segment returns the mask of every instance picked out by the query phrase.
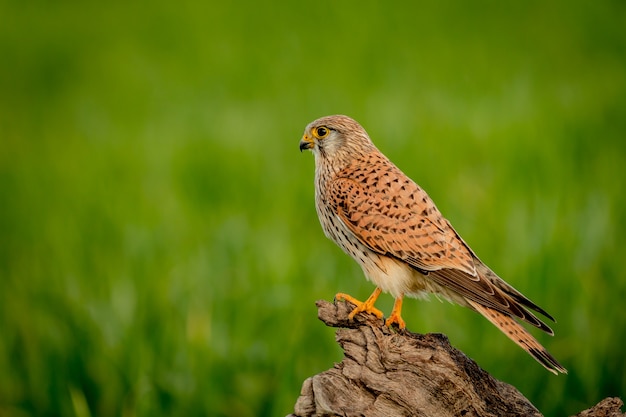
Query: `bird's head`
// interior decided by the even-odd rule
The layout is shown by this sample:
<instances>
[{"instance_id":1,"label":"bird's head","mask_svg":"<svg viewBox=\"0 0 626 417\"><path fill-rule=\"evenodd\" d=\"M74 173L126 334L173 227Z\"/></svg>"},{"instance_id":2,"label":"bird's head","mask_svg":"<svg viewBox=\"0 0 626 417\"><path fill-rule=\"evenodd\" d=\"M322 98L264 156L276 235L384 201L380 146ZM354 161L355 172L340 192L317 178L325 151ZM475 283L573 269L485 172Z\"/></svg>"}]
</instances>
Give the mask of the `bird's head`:
<instances>
[{"instance_id":1,"label":"bird's head","mask_svg":"<svg viewBox=\"0 0 626 417\"><path fill-rule=\"evenodd\" d=\"M304 134L299 144L300 151L307 149L314 153L316 161L320 160L329 160L340 163L349 163L352 159L365 154L375 149L375 148L367 133L359 123L347 116L339 115L323 117L312 122L305 128Z\"/></svg>"}]
</instances>

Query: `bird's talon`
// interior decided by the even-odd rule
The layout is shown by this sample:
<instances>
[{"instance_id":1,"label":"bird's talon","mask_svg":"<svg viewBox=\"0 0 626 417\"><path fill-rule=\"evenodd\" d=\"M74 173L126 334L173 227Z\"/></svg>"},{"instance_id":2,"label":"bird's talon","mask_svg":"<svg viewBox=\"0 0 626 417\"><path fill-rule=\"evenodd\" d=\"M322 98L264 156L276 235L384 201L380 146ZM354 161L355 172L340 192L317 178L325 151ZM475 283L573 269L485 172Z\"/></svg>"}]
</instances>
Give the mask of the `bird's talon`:
<instances>
[{"instance_id":1,"label":"bird's talon","mask_svg":"<svg viewBox=\"0 0 626 417\"><path fill-rule=\"evenodd\" d=\"M385 322L385 326L391 327L394 323L398 325L399 329L405 329L406 325L404 320L402 319L401 314L402 305L403 297L401 296L395 300L393 309L389 318Z\"/></svg>"},{"instance_id":2,"label":"bird's talon","mask_svg":"<svg viewBox=\"0 0 626 417\"><path fill-rule=\"evenodd\" d=\"M397 324L399 329L401 330L405 329L406 325L405 321L402 319L400 315L393 314L385 321L385 325L388 327L392 327L393 324Z\"/></svg>"},{"instance_id":3,"label":"bird's talon","mask_svg":"<svg viewBox=\"0 0 626 417\"><path fill-rule=\"evenodd\" d=\"M347 294L343 293L337 293L335 296L335 300L340 301L347 301L357 306L348 314L348 319L351 320L358 314L362 312L372 314L380 319L383 318L383 313L373 305L382 291L377 288L371 296L364 302L362 302Z\"/></svg>"}]
</instances>

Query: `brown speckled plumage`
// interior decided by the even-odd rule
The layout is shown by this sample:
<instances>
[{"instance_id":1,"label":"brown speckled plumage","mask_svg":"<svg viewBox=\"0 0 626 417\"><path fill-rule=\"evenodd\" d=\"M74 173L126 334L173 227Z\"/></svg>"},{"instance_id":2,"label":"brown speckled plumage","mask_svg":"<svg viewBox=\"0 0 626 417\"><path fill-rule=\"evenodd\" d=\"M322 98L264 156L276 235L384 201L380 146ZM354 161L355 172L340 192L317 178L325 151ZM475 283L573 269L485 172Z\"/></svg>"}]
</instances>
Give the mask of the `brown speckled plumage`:
<instances>
[{"instance_id":1,"label":"brown speckled plumage","mask_svg":"<svg viewBox=\"0 0 626 417\"><path fill-rule=\"evenodd\" d=\"M418 297L428 293L433 293L479 312L550 371L554 373L567 371L512 317L522 320L552 335L552 330L527 309L532 309L552 319L547 313L500 278L483 264L442 215L425 191L403 173L376 148L365 131L357 122L346 116L327 116L307 125L299 149L310 149L315 155L315 198L317 212L325 234L360 264L367 278L378 287L364 304L345 294L337 294L338 298L353 301L358 305L351 315L364 311L383 316L373 305L381 291L388 292L397 300L387 325L397 323L401 328L405 325L400 315L403 296Z\"/></svg>"}]
</instances>

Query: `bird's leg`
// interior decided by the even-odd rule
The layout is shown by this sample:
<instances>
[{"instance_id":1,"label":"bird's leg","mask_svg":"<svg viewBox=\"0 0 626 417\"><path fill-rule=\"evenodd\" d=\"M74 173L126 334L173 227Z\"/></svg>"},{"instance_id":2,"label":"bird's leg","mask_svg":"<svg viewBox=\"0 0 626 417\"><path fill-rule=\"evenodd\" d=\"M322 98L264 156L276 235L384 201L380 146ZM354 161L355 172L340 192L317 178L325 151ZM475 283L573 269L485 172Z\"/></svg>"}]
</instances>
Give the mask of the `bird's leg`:
<instances>
[{"instance_id":1,"label":"bird's leg","mask_svg":"<svg viewBox=\"0 0 626 417\"><path fill-rule=\"evenodd\" d=\"M344 300L356 305L356 308L351 311L348 317L351 321L356 314L363 312L372 314L379 318L383 318L383 313L378 309L374 305L382 290L377 287L367 300L364 302L359 301L353 297L347 294L343 293L338 293L334 296L336 300Z\"/></svg>"},{"instance_id":2,"label":"bird's leg","mask_svg":"<svg viewBox=\"0 0 626 417\"><path fill-rule=\"evenodd\" d=\"M394 304L390 317L385 321L385 325L390 327L393 323L397 323L400 329L404 329L406 326L405 322L401 316L401 312L403 299L403 295L396 298Z\"/></svg>"}]
</instances>

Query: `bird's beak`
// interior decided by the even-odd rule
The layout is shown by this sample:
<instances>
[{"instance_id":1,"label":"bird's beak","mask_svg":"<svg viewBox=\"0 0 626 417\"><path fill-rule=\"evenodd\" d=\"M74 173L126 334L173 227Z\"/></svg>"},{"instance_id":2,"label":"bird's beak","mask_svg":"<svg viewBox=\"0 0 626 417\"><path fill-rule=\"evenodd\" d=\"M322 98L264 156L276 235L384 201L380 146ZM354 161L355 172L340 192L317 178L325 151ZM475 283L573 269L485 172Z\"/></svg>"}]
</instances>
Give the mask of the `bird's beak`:
<instances>
[{"instance_id":1,"label":"bird's beak","mask_svg":"<svg viewBox=\"0 0 626 417\"><path fill-rule=\"evenodd\" d=\"M306 149L307 150L313 148L314 144L314 142L312 138L311 138L306 134L305 134L299 143L299 148L301 152Z\"/></svg>"}]
</instances>

